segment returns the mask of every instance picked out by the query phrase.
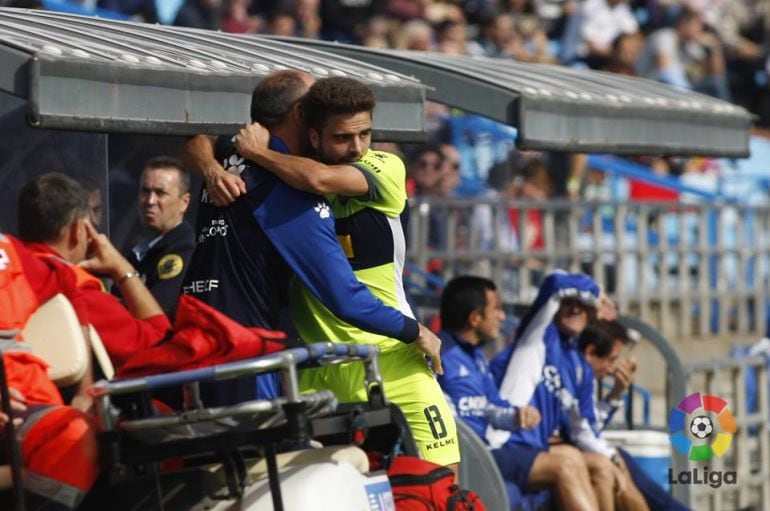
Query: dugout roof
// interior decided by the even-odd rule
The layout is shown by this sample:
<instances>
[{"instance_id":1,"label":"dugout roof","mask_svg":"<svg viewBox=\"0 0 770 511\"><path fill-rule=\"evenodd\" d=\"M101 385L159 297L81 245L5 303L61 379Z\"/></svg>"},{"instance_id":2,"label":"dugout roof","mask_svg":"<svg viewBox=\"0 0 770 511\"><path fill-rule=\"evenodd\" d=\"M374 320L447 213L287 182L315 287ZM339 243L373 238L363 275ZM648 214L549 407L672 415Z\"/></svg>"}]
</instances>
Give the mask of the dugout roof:
<instances>
[{"instance_id":1,"label":"dugout roof","mask_svg":"<svg viewBox=\"0 0 770 511\"><path fill-rule=\"evenodd\" d=\"M424 107L425 89L418 80L365 63L313 48L257 37L175 27L108 20L43 11L0 8L0 90L28 100L30 124L44 128L89 131L176 135L233 133L248 121L251 92L261 77L280 69L301 69L317 77L344 75L362 80L374 89L379 102L375 115L374 137L395 141L422 140L425 135Z\"/></svg>"},{"instance_id":2,"label":"dugout roof","mask_svg":"<svg viewBox=\"0 0 770 511\"><path fill-rule=\"evenodd\" d=\"M559 66L516 62L510 59L480 58L420 52L375 49L317 41L282 39L304 47L314 47L415 77L428 87L428 99L480 114L518 128L517 146L523 149L614 153L619 154L654 154L747 156L752 116L745 109L704 95L674 89L658 82L615 74Z\"/></svg>"}]
</instances>

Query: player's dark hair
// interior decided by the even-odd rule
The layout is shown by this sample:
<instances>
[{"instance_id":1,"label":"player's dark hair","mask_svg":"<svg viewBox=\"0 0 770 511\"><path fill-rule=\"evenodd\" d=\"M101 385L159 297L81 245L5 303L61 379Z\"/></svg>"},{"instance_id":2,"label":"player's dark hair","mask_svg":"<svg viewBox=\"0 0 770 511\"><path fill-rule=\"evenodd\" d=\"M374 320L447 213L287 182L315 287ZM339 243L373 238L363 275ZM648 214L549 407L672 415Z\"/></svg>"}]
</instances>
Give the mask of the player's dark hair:
<instances>
[{"instance_id":1,"label":"player's dark hair","mask_svg":"<svg viewBox=\"0 0 770 511\"><path fill-rule=\"evenodd\" d=\"M58 239L62 229L70 224L77 218L88 217L88 195L84 188L75 180L61 173L56 172L45 174L25 184L20 193L17 205L18 228L19 236L22 240L30 242L52 242Z\"/></svg>"},{"instance_id":2,"label":"player's dark hair","mask_svg":"<svg viewBox=\"0 0 770 511\"><path fill-rule=\"evenodd\" d=\"M335 115L347 115L373 111L376 105L376 98L372 90L364 84L354 79L345 77L329 77L317 81L309 90L302 103L305 117L308 126L319 132L324 128L329 117Z\"/></svg>"},{"instance_id":3,"label":"player's dark hair","mask_svg":"<svg viewBox=\"0 0 770 511\"><path fill-rule=\"evenodd\" d=\"M441 296L440 309L440 315L442 328L450 330L458 330L466 326L470 314L475 311L481 311L487 306L487 290L496 291L496 286L492 281L485 278L473 276L461 276L453 279L446 285Z\"/></svg>"}]
</instances>

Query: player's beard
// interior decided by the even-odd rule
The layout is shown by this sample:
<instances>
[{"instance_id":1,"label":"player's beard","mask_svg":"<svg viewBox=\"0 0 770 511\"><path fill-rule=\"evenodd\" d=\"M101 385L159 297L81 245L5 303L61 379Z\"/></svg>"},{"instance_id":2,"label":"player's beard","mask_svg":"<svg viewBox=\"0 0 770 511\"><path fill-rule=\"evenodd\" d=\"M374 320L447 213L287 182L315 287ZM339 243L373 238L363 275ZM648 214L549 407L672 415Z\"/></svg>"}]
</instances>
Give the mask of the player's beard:
<instances>
[{"instance_id":1,"label":"player's beard","mask_svg":"<svg viewBox=\"0 0 770 511\"><path fill-rule=\"evenodd\" d=\"M352 163L360 159L355 156L348 157L344 157L334 158L328 155L327 151L324 148L323 144L319 139L319 145L316 152L316 156L318 160L323 163L329 165L339 165L343 164Z\"/></svg>"}]
</instances>

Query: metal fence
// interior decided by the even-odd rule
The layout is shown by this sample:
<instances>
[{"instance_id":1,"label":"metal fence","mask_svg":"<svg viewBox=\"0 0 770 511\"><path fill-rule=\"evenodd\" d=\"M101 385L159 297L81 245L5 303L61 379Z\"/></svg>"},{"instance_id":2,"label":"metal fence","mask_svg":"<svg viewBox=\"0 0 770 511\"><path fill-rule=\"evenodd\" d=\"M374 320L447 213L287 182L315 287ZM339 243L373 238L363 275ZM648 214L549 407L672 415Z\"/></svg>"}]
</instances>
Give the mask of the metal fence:
<instances>
[{"instance_id":1,"label":"metal fence","mask_svg":"<svg viewBox=\"0 0 770 511\"><path fill-rule=\"evenodd\" d=\"M727 401L729 409L734 416L737 430L728 449L722 457L714 457L706 462L690 463L691 470L697 467L703 477L705 465L709 472L721 472L722 484L717 487L707 484L689 484L690 500L693 509L716 511L720 510L749 509L770 510L770 401L768 395L768 359L761 356L744 358L720 360L684 367L688 377L688 388L693 392L698 391L704 394L717 396ZM734 484L726 484L724 475L732 470L735 474ZM716 484L716 477L711 481Z\"/></svg>"},{"instance_id":2,"label":"metal fence","mask_svg":"<svg viewBox=\"0 0 770 511\"><path fill-rule=\"evenodd\" d=\"M620 310L650 323L668 337L677 338L736 335L755 338L765 334L770 246L770 208L742 206L729 203L646 202L578 202L562 200L526 202L492 198L462 199L429 198L411 200L407 260L416 267L446 279L464 273L490 276L499 285L505 302L530 303L543 276L555 268L590 273L616 301Z\"/></svg>"}]
</instances>

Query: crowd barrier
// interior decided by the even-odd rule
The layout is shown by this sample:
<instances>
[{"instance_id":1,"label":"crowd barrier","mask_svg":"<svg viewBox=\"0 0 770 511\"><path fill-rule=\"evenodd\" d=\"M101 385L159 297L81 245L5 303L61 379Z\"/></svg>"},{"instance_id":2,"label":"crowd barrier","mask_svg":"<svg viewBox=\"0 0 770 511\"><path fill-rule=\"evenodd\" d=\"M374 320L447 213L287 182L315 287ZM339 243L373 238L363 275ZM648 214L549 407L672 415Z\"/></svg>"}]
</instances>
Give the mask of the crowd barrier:
<instances>
[{"instance_id":1,"label":"crowd barrier","mask_svg":"<svg viewBox=\"0 0 770 511\"><path fill-rule=\"evenodd\" d=\"M770 208L738 205L726 202L700 203L683 195L681 202L564 201L514 201L492 198L419 198L411 200L407 260L414 267L445 279L465 273L489 276L500 286L504 302L530 304L543 275L556 268L590 273L616 301L619 309L652 325L667 337L675 339L736 335L746 338L758 338L765 334L770 228ZM429 290L432 284L426 279L423 286Z\"/></svg>"}]
</instances>

